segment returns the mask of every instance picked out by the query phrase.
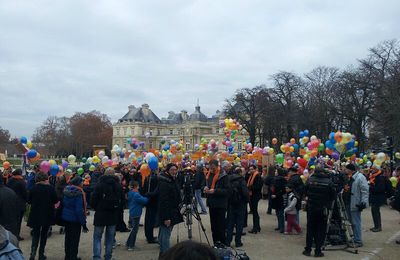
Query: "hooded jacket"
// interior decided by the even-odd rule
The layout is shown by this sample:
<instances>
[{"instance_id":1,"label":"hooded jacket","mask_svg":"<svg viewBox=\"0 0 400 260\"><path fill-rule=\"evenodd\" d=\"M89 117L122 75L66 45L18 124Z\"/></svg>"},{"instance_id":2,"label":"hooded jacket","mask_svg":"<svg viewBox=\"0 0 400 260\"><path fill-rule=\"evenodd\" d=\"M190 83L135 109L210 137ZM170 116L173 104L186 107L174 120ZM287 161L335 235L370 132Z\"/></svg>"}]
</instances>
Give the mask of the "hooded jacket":
<instances>
[{"instance_id":1,"label":"hooded jacket","mask_svg":"<svg viewBox=\"0 0 400 260\"><path fill-rule=\"evenodd\" d=\"M84 211L84 204L83 197L84 195L81 190L76 187L72 185L71 185L69 186L68 186L64 189L63 202L62 218L64 221L76 223L80 223L81 225L85 225L86 223L86 215Z\"/></svg>"},{"instance_id":2,"label":"hooded jacket","mask_svg":"<svg viewBox=\"0 0 400 260\"><path fill-rule=\"evenodd\" d=\"M109 226L116 225L118 221L118 214L120 210L120 204L123 199L123 194L121 185L120 185L118 177L114 175L102 175L99 179L97 184L91 196L91 205L95 211L94 220L94 226Z\"/></svg>"}]
</instances>

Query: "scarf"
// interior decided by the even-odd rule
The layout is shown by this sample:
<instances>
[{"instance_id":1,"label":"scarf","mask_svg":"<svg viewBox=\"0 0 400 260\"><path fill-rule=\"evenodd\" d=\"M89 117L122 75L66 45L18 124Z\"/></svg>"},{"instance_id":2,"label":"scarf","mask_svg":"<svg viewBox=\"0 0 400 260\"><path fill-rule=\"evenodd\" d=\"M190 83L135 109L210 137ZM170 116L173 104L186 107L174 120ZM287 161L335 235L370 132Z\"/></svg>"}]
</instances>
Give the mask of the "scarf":
<instances>
[{"instance_id":1,"label":"scarf","mask_svg":"<svg viewBox=\"0 0 400 260\"><path fill-rule=\"evenodd\" d=\"M15 175L11 177L14 179L19 180L24 180L24 177L20 175Z\"/></svg>"},{"instance_id":2,"label":"scarf","mask_svg":"<svg viewBox=\"0 0 400 260\"><path fill-rule=\"evenodd\" d=\"M214 176L213 175L212 183L210 189L214 189L217 181L219 177L220 173L220 168L218 167ZM211 171L209 171L206 178L208 181L209 177L210 179Z\"/></svg>"},{"instance_id":3,"label":"scarf","mask_svg":"<svg viewBox=\"0 0 400 260\"><path fill-rule=\"evenodd\" d=\"M85 193L81 187L73 185L75 187L82 192L83 201L84 215L85 216L86 216L87 210L86 198Z\"/></svg>"},{"instance_id":4,"label":"scarf","mask_svg":"<svg viewBox=\"0 0 400 260\"><path fill-rule=\"evenodd\" d=\"M370 184L374 185L375 184L375 180L377 176L378 176L382 173L380 169L379 171L378 171L375 173L370 173L369 180Z\"/></svg>"},{"instance_id":5,"label":"scarf","mask_svg":"<svg viewBox=\"0 0 400 260\"><path fill-rule=\"evenodd\" d=\"M259 175L258 171L255 171L255 173L254 171L248 180L247 186L249 189L249 195L252 196L252 187L255 179L257 175Z\"/></svg>"}]
</instances>

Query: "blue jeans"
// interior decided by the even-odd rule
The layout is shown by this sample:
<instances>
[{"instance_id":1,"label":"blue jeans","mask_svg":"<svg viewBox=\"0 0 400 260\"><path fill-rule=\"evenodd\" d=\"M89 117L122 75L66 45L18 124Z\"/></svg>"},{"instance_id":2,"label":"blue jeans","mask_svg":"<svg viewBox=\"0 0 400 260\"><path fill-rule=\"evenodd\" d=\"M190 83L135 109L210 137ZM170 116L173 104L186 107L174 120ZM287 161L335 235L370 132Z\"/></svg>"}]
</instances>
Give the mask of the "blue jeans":
<instances>
[{"instance_id":1,"label":"blue jeans","mask_svg":"<svg viewBox=\"0 0 400 260\"><path fill-rule=\"evenodd\" d=\"M127 243L126 241L126 246L129 247L133 248L135 245L137 235L139 227L139 224L140 216L138 217L130 217L130 221L132 225L132 229L128 238Z\"/></svg>"},{"instance_id":2,"label":"blue jeans","mask_svg":"<svg viewBox=\"0 0 400 260\"><path fill-rule=\"evenodd\" d=\"M284 209L275 209L278 222L278 227L280 232L284 234L285 226Z\"/></svg>"},{"instance_id":3,"label":"blue jeans","mask_svg":"<svg viewBox=\"0 0 400 260\"><path fill-rule=\"evenodd\" d=\"M362 236L361 217L361 212L359 211L352 211L350 212L351 216L351 221L353 226L354 232L354 242L357 243L362 243Z\"/></svg>"},{"instance_id":4,"label":"blue jeans","mask_svg":"<svg viewBox=\"0 0 400 260\"><path fill-rule=\"evenodd\" d=\"M116 230L116 226L114 225L112 226L96 226L94 227L93 240L93 260L101 260L101 252L102 244L101 242L104 229L106 230L105 235L105 257L104 255L105 260L111 260L112 256L113 244L114 239Z\"/></svg>"},{"instance_id":5,"label":"blue jeans","mask_svg":"<svg viewBox=\"0 0 400 260\"><path fill-rule=\"evenodd\" d=\"M173 227L171 224L169 227L168 227L162 223L160 223L159 232L158 238L160 247L160 255L164 254L170 247L170 239Z\"/></svg>"},{"instance_id":6,"label":"blue jeans","mask_svg":"<svg viewBox=\"0 0 400 260\"><path fill-rule=\"evenodd\" d=\"M207 212L206 206L205 206L201 196L201 191L200 189L196 189L195 192L196 206L197 208L197 203L200 204L202 214L203 213Z\"/></svg>"}]
</instances>

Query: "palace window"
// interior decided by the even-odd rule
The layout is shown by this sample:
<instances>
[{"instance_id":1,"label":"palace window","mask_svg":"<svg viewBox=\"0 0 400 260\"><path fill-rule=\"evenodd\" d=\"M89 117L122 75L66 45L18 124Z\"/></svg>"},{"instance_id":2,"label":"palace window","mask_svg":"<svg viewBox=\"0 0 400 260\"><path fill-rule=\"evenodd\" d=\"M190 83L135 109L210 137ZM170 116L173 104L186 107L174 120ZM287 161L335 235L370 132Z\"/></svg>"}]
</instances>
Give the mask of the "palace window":
<instances>
[{"instance_id":1,"label":"palace window","mask_svg":"<svg viewBox=\"0 0 400 260\"><path fill-rule=\"evenodd\" d=\"M127 134L127 128L125 127L123 128L124 134L125 137Z\"/></svg>"},{"instance_id":2,"label":"palace window","mask_svg":"<svg viewBox=\"0 0 400 260\"><path fill-rule=\"evenodd\" d=\"M116 128L116 135L119 136L120 134L120 128Z\"/></svg>"},{"instance_id":3,"label":"palace window","mask_svg":"<svg viewBox=\"0 0 400 260\"><path fill-rule=\"evenodd\" d=\"M173 135L173 129L170 129L170 135Z\"/></svg>"}]
</instances>

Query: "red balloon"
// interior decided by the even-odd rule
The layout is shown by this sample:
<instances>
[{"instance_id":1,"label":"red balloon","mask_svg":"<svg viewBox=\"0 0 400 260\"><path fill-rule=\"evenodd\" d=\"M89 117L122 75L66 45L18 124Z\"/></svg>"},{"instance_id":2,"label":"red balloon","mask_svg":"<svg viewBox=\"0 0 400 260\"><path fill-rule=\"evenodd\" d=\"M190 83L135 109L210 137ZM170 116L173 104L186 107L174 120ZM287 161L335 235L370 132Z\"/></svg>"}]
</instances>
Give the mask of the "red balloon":
<instances>
[{"instance_id":1,"label":"red balloon","mask_svg":"<svg viewBox=\"0 0 400 260\"><path fill-rule=\"evenodd\" d=\"M303 159L305 158L301 158L297 160L297 162L299 165L300 166L303 168L307 168L306 167L308 163L307 160Z\"/></svg>"}]
</instances>

